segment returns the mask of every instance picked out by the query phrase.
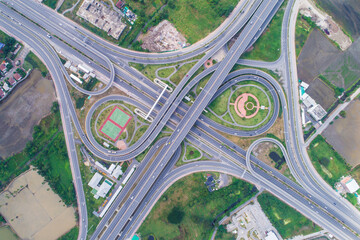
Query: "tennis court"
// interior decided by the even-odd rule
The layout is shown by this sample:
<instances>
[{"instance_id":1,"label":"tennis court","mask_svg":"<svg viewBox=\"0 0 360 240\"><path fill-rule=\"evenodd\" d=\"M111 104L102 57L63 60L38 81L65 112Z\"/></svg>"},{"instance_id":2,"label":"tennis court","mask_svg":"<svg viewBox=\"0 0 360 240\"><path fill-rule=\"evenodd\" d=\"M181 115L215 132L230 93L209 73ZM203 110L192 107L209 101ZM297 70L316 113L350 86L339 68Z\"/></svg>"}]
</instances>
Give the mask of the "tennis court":
<instances>
[{"instance_id":1,"label":"tennis court","mask_svg":"<svg viewBox=\"0 0 360 240\"><path fill-rule=\"evenodd\" d=\"M125 112L121 109L117 107L113 110L113 111L111 115L110 114L110 119L113 121L121 127L125 127L130 119L131 119L131 116L130 116Z\"/></svg>"},{"instance_id":2,"label":"tennis court","mask_svg":"<svg viewBox=\"0 0 360 240\"><path fill-rule=\"evenodd\" d=\"M106 121L104 125L100 128L100 132L101 132L111 139L115 141L120 133L122 132L122 129L120 128L110 121Z\"/></svg>"},{"instance_id":3,"label":"tennis court","mask_svg":"<svg viewBox=\"0 0 360 240\"><path fill-rule=\"evenodd\" d=\"M114 141L116 141L124 130L132 118L129 114L124 111L117 106L114 107L114 108L108 116L100 128L99 131L107 137Z\"/></svg>"}]
</instances>

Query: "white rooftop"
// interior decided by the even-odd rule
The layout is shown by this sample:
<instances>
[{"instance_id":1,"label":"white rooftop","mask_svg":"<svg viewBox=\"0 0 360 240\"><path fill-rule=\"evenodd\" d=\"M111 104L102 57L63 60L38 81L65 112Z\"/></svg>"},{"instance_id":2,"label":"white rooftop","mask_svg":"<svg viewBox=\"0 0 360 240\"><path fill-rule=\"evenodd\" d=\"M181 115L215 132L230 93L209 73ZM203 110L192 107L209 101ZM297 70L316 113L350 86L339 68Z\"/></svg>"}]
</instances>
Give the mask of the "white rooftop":
<instances>
[{"instance_id":1,"label":"white rooftop","mask_svg":"<svg viewBox=\"0 0 360 240\"><path fill-rule=\"evenodd\" d=\"M269 231L267 234L267 237L266 235L265 240L279 240L275 233L273 231Z\"/></svg>"},{"instance_id":2,"label":"white rooftop","mask_svg":"<svg viewBox=\"0 0 360 240\"><path fill-rule=\"evenodd\" d=\"M348 189L350 193L352 193L356 192L359 188L359 186L357 182L353 179L349 180L347 183L346 181L346 186Z\"/></svg>"},{"instance_id":3,"label":"white rooftop","mask_svg":"<svg viewBox=\"0 0 360 240\"><path fill-rule=\"evenodd\" d=\"M106 178L99 188L98 191L94 197L98 196L104 198L111 188L113 184L108 180Z\"/></svg>"},{"instance_id":4,"label":"white rooftop","mask_svg":"<svg viewBox=\"0 0 360 240\"><path fill-rule=\"evenodd\" d=\"M309 84L308 84L303 81L300 83L300 87L301 85L304 89L305 91L309 86Z\"/></svg>"},{"instance_id":5,"label":"white rooftop","mask_svg":"<svg viewBox=\"0 0 360 240\"><path fill-rule=\"evenodd\" d=\"M102 178L102 175L96 172L89 182L88 184L91 188L98 189L98 185Z\"/></svg>"},{"instance_id":6,"label":"white rooftop","mask_svg":"<svg viewBox=\"0 0 360 240\"><path fill-rule=\"evenodd\" d=\"M118 179L120 175L124 174L123 173L120 165L116 166L116 167L111 175L115 178Z\"/></svg>"}]
</instances>

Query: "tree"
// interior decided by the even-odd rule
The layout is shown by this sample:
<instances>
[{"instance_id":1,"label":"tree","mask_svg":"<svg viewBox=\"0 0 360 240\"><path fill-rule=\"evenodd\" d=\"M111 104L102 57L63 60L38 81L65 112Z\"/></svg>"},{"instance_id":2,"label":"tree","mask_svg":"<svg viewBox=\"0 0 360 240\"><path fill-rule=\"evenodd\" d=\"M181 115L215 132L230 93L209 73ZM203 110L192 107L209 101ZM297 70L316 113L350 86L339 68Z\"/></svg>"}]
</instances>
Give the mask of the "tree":
<instances>
[{"instance_id":1,"label":"tree","mask_svg":"<svg viewBox=\"0 0 360 240\"><path fill-rule=\"evenodd\" d=\"M346 118L346 113L343 109L340 113L340 116L344 118Z\"/></svg>"},{"instance_id":2,"label":"tree","mask_svg":"<svg viewBox=\"0 0 360 240\"><path fill-rule=\"evenodd\" d=\"M330 162L331 161L327 158L324 157L319 160L320 164L324 166L324 167L328 167L328 166Z\"/></svg>"},{"instance_id":3,"label":"tree","mask_svg":"<svg viewBox=\"0 0 360 240\"><path fill-rule=\"evenodd\" d=\"M184 216L185 215L183 211L178 207L174 207L169 214L167 218L168 222L173 224L177 224L181 223Z\"/></svg>"}]
</instances>

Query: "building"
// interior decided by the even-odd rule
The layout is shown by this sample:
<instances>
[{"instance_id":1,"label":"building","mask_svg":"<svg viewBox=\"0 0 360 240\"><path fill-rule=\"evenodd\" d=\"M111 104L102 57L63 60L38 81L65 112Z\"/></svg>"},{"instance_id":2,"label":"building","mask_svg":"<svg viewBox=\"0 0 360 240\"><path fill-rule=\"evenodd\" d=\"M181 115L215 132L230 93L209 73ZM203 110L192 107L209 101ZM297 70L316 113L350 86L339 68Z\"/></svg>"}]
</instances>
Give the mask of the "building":
<instances>
[{"instance_id":1,"label":"building","mask_svg":"<svg viewBox=\"0 0 360 240\"><path fill-rule=\"evenodd\" d=\"M5 73L6 73L7 69L6 67L6 63L4 61L0 66L0 70Z\"/></svg>"},{"instance_id":2,"label":"building","mask_svg":"<svg viewBox=\"0 0 360 240\"><path fill-rule=\"evenodd\" d=\"M321 105L317 104L313 106L307 110L310 115L317 121L319 121L326 116L327 112L323 109Z\"/></svg>"},{"instance_id":3,"label":"building","mask_svg":"<svg viewBox=\"0 0 360 240\"><path fill-rule=\"evenodd\" d=\"M1 98L5 96L5 94L1 88L0 89L0 96Z\"/></svg>"},{"instance_id":4,"label":"building","mask_svg":"<svg viewBox=\"0 0 360 240\"><path fill-rule=\"evenodd\" d=\"M20 74L16 73L12 76L14 77L16 81L18 81L22 78Z\"/></svg>"},{"instance_id":5,"label":"building","mask_svg":"<svg viewBox=\"0 0 360 240\"><path fill-rule=\"evenodd\" d=\"M72 64L71 65L71 61L67 61L64 65L65 68L68 69L69 69Z\"/></svg>"},{"instance_id":6,"label":"building","mask_svg":"<svg viewBox=\"0 0 360 240\"><path fill-rule=\"evenodd\" d=\"M98 197L100 197L105 198L107 194L110 190L113 184L112 182L107 179L106 178L100 186L97 192L94 196L94 198L98 199Z\"/></svg>"},{"instance_id":7,"label":"building","mask_svg":"<svg viewBox=\"0 0 360 240\"><path fill-rule=\"evenodd\" d=\"M279 240L275 233L273 231L269 231L268 233L267 231L267 234L265 238L265 240Z\"/></svg>"},{"instance_id":8,"label":"building","mask_svg":"<svg viewBox=\"0 0 360 240\"><path fill-rule=\"evenodd\" d=\"M5 45L6 44L0 43L0 50L2 50Z\"/></svg>"},{"instance_id":9,"label":"building","mask_svg":"<svg viewBox=\"0 0 360 240\"><path fill-rule=\"evenodd\" d=\"M116 3L116 8L117 6L120 10L124 5L126 3L120 0Z\"/></svg>"},{"instance_id":10,"label":"building","mask_svg":"<svg viewBox=\"0 0 360 240\"><path fill-rule=\"evenodd\" d=\"M10 89L7 83L5 82L4 81L3 88L6 92L7 91Z\"/></svg>"},{"instance_id":11,"label":"building","mask_svg":"<svg viewBox=\"0 0 360 240\"><path fill-rule=\"evenodd\" d=\"M78 68L77 68L73 66L71 64L69 68L71 72L77 73L78 72Z\"/></svg>"},{"instance_id":12,"label":"building","mask_svg":"<svg viewBox=\"0 0 360 240\"><path fill-rule=\"evenodd\" d=\"M346 177L344 177L341 181L341 183L346 191L350 193L354 193L360 188L358 184L352 177L348 176Z\"/></svg>"},{"instance_id":13,"label":"building","mask_svg":"<svg viewBox=\"0 0 360 240\"><path fill-rule=\"evenodd\" d=\"M71 74L70 77L74 80L80 84L82 84L83 83L81 79L80 79L76 76L73 74Z\"/></svg>"},{"instance_id":14,"label":"building","mask_svg":"<svg viewBox=\"0 0 360 240\"><path fill-rule=\"evenodd\" d=\"M87 74L88 74L93 71L93 69L89 67L88 66L83 64L79 64L78 67L79 70Z\"/></svg>"},{"instance_id":15,"label":"building","mask_svg":"<svg viewBox=\"0 0 360 240\"><path fill-rule=\"evenodd\" d=\"M12 86L16 83L14 79L11 77L8 79L9 84Z\"/></svg>"},{"instance_id":16,"label":"building","mask_svg":"<svg viewBox=\"0 0 360 240\"><path fill-rule=\"evenodd\" d=\"M102 176L102 175L96 172L89 182L88 185L89 186L94 189L98 189L99 186L98 186L103 177Z\"/></svg>"},{"instance_id":17,"label":"building","mask_svg":"<svg viewBox=\"0 0 360 240\"><path fill-rule=\"evenodd\" d=\"M121 175L123 174L122 169L120 165L117 165L115 169L113 171L111 175L113 177L116 179L118 179L120 175Z\"/></svg>"}]
</instances>

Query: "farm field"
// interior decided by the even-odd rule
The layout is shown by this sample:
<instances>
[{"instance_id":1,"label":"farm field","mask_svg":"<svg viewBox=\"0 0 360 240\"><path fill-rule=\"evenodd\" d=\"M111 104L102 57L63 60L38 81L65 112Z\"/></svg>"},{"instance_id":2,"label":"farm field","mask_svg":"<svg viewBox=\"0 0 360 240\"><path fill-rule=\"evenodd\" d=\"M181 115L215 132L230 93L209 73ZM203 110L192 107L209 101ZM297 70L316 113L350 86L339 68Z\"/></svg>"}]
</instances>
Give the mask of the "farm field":
<instances>
[{"instance_id":1,"label":"farm field","mask_svg":"<svg viewBox=\"0 0 360 240\"><path fill-rule=\"evenodd\" d=\"M300 80L304 81L309 84L320 74L325 71L330 64L332 59L336 58L341 52L318 30L314 30L310 35L304 46L302 51L298 59L298 76Z\"/></svg>"},{"instance_id":2,"label":"farm field","mask_svg":"<svg viewBox=\"0 0 360 240\"><path fill-rule=\"evenodd\" d=\"M354 39L358 38L360 35L360 20L359 16L360 12L360 6L358 0L349 0L345 1L337 0L315 0L316 3L330 15L340 24L344 27L346 31L350 33Z\"/></svg>"},{"instance_id":3,"label":"farm field","mask_svg":"<svg viewBox=\"0 0 360 240\"><path fill-rule=\"evenodd\" d=\"M309 87L306 91L310 96L326 110L330 108L332 104L336 101L335 94L334 90L326 84L320 79L316 78Z\"/></svg>"},{"instance_id":4,"label":"farm field","mask_svg":"<svg viewBox=\"0 0 360 240\"><path fill-rule=\"evenodd\" d=\"M335 120L333 124L327 127L323 134L327 140L334 148L338 152L344 157L347 163L354 167L360 163L360 158L359 160L360 152L360 137L356 129L360 129L360 100L355 100L345 109L346 113L346 118L340 118Z\"/></svg>"}]
</instances>

